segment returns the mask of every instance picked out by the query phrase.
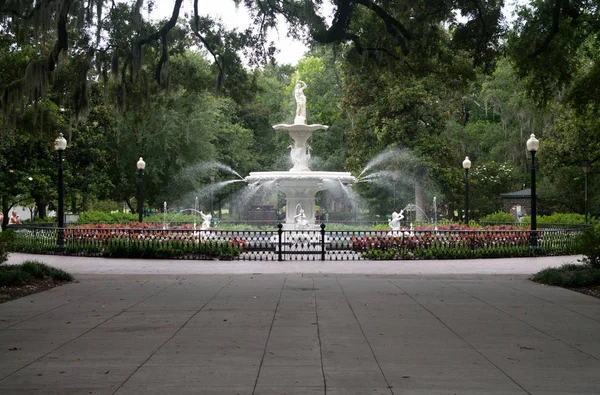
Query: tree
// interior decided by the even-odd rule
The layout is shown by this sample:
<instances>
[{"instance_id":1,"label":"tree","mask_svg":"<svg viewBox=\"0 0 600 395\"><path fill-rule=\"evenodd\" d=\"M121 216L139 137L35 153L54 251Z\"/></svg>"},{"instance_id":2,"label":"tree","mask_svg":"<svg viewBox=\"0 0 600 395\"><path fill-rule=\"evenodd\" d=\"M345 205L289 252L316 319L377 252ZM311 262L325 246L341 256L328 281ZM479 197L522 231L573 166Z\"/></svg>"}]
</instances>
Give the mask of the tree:
<instances>
[{"instance_id":1,"label":"tree","mask_svg":"<svg viewBox=\"0 0 600 395\"><path fill-rule=\"evenodd\" d=\"M313 40L326 44L351 44L357 55L375 60L385 58L395 62L417 52L428 51L430 56L436 52L436 33L442 23L452 23L454 32L451 42L454 50L468 50L476 64L488 64L493 58L501 32L501 13L502 1L474 2L459 0L440 2L421 1L409 4L392 0L377 2L370 0L342 0L335 3L334 20L329 28L319 12L320 0L278 0L274 1L234 0L235 4L245 4L254 19L253 25L241 33L226 32L213 21L202 17L198 0L192 0L193 10L190 26L193 34L213 56L218 70L217 87L221 87L226 76L237 61L234 52L245 48L255 61L268 59L274 52L272 44L266 41L266 29L276 26L277 16L282 15L290 25L291 35L301 35L305 27ZM171 17L156 26L144 20L142 10L145 4L151 12L153 3L142 0L131 0L130 4L100 0L8 0L0 3L0 15L5 17L2 28L13 43L18 43L20 48L27 44L34 45L39 56L28 63L24 76L13 77L2 85L3 95L2 106L6 117L24 101L37 99L45 94L50 81L49 77L60 65L61 57L82 56L86 61L76 82L78 86L76 116L87 112L86 100L88 73L95 72L106 80L110 72L120 83L120 99L136 91L127 87L137 80L147 62L145 53L154 52L158 58L152 64L152 80L160 86L168 85L170 60L173 53L173 33L178 30L180 13L183 0L174 0ZM466 21L457 23L455 11L460 10ZM36 39L38 31L42 33L42 40ZM373 22L365 25L366 18Z\"/></svg>"}]
</instances>

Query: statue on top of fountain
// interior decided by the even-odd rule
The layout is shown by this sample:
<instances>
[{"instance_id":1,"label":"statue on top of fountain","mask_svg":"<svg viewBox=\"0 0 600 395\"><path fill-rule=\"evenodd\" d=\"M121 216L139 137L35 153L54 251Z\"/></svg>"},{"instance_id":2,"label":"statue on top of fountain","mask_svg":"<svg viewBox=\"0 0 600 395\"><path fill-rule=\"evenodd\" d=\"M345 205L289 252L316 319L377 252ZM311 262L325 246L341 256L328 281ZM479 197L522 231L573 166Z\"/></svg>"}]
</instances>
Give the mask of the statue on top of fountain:
<instances>
[{"instance_id":1,"label":"statue on top of fountain","mask_svg":"<svg viewBox=\"0 0 600 395\"><path fill-rule=\"evenodd\" d=\"M289 171L296 172L306 172L311 171L309 164L311 157L310 150L311 148L308 143L314 131L319 130L327 130L329 126L318 124L307 124L306 113L307 99L303 91L308 87L304 81L300 80L298 72L296 74L296 81L294 95L296 102L296 112L295 119L293 124L279 124L272 126L276 130L283 130L287 132L293 141L293 144L288 147L291 148L290 156L293 166Z\"/></svg>"},{"instance_id":2,"label":"statue on top of fountain","mask_svg":"<svg viewBox=\"0 0 600 395\"><path fill-rule=\"evenodd\" d=\"M306 97L304 93L304 90L307 86L305 82L299 79L299 74L297 71L297 80L294 93L296 102L296 115L294 123L297 124L306 124Z\"/></svg>"}]
</instances>

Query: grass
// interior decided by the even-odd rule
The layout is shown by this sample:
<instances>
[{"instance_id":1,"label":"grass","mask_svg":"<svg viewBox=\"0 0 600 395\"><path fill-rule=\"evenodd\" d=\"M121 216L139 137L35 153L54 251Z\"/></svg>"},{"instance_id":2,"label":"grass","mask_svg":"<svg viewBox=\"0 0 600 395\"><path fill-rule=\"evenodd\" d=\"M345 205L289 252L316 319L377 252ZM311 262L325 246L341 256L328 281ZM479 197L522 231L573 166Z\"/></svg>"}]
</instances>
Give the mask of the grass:
<instances>
[{"instance_id":1,"label":"grass","mask_svg":"<svg viewBox=\"0 0 600 395\"><path fill-rule=\"evenodd\" d=\"M600 269L584 264L566 264L556 268L547 268L542 270L534 275L530 280L543 284L570 288L574 288L600 286Z\"/></svg>"},{"instance_id":2,"label":"grass","mask_svg":"<svg viewBox=\"0 0 600 395\"><path fill-rule=\"evenodd\" d=\"M58 281L73 281L74 279L70 274L60 269L58 269L37 261L27 261L18 265L0 265L0 287L7 286L19 285L30 281L48 279L52 279Z\"/></svg>"}]
</instances>

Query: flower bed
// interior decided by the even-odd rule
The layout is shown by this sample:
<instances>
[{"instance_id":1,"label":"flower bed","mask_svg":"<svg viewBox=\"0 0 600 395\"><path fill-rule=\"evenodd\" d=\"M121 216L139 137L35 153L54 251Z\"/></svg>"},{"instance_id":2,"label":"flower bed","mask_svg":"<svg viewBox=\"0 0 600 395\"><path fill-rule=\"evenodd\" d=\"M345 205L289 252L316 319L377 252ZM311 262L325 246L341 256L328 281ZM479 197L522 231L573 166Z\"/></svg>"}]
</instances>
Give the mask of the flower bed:
<instances>
[{"instance_id":1,"label":"flower bed","mask_svg":"<svg viewBox=\"0 0 600 395\"><path fill-rule=\"evenodd\" d=\"M150 225L125 228L116 224L108 225L89 225L78 227L67 227L62 234L64 248L61 252L69 255L113 257L118 258L182 258L205 259L232 259L238 256L247 247L247 243L244 239L230 235L217 232L197 231L187 226L166 230L154 228ZM57 229L47 228L24 228L15 230L15 245L14 250L18 252L41 253L52 253L56 251L57 241L61 235Z\"/></svg>"},{"instance_id":2,"label":"flower bed","mask_svg":"<svg viewBox=\"0 0 600 395\"><path fill-rule=\"evenodd\" d=\"M352 250L361 253L363 258L370 259L451 259L511 257L541 255L563 255L575 253L576 246L573 233L564 231L537 231L537 241L535 249L531 247L531 230L515 229L509 229L494 227L497 229L475 230L453 230L389 232L385 235L358 237L352 239Z\"/></svg>"}]
</instances>

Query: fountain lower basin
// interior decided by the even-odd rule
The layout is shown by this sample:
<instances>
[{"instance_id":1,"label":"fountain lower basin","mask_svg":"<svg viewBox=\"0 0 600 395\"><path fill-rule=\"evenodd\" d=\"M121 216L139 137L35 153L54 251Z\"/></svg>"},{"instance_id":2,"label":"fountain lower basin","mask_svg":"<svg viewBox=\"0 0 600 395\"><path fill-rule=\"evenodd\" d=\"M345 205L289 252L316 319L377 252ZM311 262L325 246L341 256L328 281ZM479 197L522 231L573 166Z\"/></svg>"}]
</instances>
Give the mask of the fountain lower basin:
<instances>
[{"instance_id":1,"label":"fountain lower basin","mask_svg":"<svg viewBox=\"0 0 600 395\"><path fill-rule=\"evenodd\" d=\"M277 172L252 172L244 179L249 183L260 183L275 182L276 187L286 195L286 220L284 226L284 230L296 230L296 225L294 215L296 214L293 208L299 205L303 208L307 219L311 229L316 228L315 224L316 222L314 209L316 192L329 188L331 182L342 186L354 183L357 179L348 172L308 171L281 171Z\"/></svg>"}]
</instances>

